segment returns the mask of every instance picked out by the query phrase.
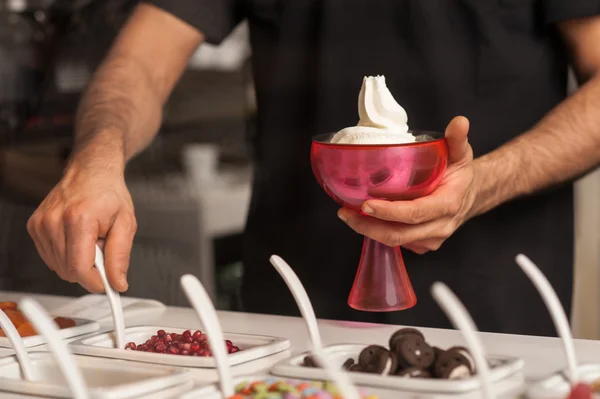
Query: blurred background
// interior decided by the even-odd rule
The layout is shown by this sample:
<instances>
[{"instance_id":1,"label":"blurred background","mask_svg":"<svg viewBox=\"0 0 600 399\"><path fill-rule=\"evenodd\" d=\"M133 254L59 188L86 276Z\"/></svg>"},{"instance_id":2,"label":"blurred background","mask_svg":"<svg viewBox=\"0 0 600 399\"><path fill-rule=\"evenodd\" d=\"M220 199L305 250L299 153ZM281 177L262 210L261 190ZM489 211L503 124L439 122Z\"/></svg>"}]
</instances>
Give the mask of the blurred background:
<instances>
[{"instance_id":1,"label":"blurred background","mask_svg":"<svg viewBox=\"0 0 600 399\"><path fill-rule=\"evenodd\" d=\"M168 305L188 305L177 284L182 273L193 273L200 277L220 309L244 310L239 298L240 279L244 270L240 260L241 244L250 194L251 158L248 143L253 134L255 110L247 27L243 22L219 47L202 44L168 102L160 135L150 148L132 161L127 170L127 180L134 200L139 227L133 250L129 275L131 287L127 295L158 300ZM85 293L78 287L61 281L43 265L26 230L26 222L37 205L60 178L65 161L69 155L74 116L80 95L136 1L128 0L0 0L0 290L36 292L77 296ZM576 280L573 323L576 337L600 339L600 173L593 173L578 182L576 190Z\"/></svg>"}]
</instances>

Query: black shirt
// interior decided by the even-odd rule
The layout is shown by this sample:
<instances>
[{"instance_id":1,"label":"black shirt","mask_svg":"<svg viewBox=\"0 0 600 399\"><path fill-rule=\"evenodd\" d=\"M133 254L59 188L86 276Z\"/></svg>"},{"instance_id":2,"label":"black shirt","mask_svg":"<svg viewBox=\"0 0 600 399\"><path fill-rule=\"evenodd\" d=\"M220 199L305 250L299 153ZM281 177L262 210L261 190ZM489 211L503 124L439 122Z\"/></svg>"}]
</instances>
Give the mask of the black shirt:
<instances>
[{"instance_id":1,"label":"black shirt","mask_svg":"<svg viewBox=\"0 0 600 399\"><path fill-rule=\"evenodd\" d=\"M430 285L437 280L446 282L462 299L482 331L555 335L551 320L533 286L513 261L516 254L523 252L537 262L556 289L566 310L570 311L573 279L573 196L572 183L533 196L511 202L466 223L438 251L421 256L404 251L405 261L419 301L413 309L391 313L368 313L351 310L346 303L359 258L362 239L336 217L337 205L319 188L311 172L309 151L313 135L337 130L357 123L357 99L363 75L385 75L392 94L408 112L410 128L442 131L454 115L464 115L471 120L470 142L476 157L485 154L527 130L567 95L567 54L553 24L558 21L600 14L600 0L151 0L155 4L202 31L209 42L217 44L245 17L249 21L258 109L258 134L253 140L256 157L256 175L245 240L243 301L247 311L281 314L298 314L292 297L269 263L269 255L278 254L291 264L308 290L318 317L438 327L449 327L448 322L430 296Z\"/></svg>"}]
</instances>

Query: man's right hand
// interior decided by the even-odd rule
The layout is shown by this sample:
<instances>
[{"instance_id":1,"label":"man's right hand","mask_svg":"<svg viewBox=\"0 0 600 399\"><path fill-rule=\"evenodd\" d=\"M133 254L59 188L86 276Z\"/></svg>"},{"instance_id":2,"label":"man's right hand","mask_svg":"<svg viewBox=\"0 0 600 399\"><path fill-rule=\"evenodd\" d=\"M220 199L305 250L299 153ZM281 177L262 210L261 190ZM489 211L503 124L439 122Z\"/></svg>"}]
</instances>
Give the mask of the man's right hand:
<instances>
[{"instance_id":1,"label":"man's right hand","mask_svg":"<svg viewBox=\"0 0 600 399\"><path fill-rule=\"evenodd\" d=\"M114 289L123 292L128 288L127 273L133 240L137 228L132 199L126 186L122 168L116 171L110 167L79 167L71 165L60 182L48 195L28 221L27 228L44 262L64 280L79 283L90 292L98 293L104 290L100 276L94 265L96 244L105 240L104 248L107 276Z\"/></svg>"}]
</instances>

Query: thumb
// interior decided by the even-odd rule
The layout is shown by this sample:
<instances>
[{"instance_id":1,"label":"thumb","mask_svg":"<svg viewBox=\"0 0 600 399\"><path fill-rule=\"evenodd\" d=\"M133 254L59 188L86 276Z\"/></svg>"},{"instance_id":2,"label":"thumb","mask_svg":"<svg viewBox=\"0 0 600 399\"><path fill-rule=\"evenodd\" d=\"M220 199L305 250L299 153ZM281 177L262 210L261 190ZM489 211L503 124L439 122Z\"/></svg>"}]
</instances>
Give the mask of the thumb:
<instances>
[{"instance_id":1,"label":"thumb","mask_svg":"<svg viewBox=\"0 0 600 399\"><path fill-rule=\"evenodd\" d=\"M105 254L107 278L112 286L117 290L121 292L126 291L128 287L127 278L127 271L129 267L130 258L136 227L135 217L121 212L116 218L107 235L104 252Z\"/></svg>"},{"instance_id":2,"label":"thumb","mask_svg":"<svg viewBox=\"0 0 600 399\"><path fill-rule=\"evenodd\" d=\"M473 156L471 148L468 142L469 120L463 116L458 116L453 118L446 128L445 135L448 146L449 154L449 164L467 161L471 160Z\"/></svg>"}]
</instances>

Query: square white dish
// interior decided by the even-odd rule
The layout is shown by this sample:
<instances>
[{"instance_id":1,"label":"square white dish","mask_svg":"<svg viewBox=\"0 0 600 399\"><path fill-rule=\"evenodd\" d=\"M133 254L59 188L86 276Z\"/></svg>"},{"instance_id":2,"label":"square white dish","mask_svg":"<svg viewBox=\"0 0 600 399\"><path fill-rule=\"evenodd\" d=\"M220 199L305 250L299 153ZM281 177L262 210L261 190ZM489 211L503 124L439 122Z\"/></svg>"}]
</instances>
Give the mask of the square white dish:
<instances>
[{"instance_id":1,"label":"square white dish","mask_svg":"<svg viewBox=\"0 0 600 399\"><path fill-rule=\"evenodd\" d=\"M139 362L199 368L216 368L215 360L211 357L187 356L144 352L131 350L119 350L114 347L114 332L107 332L84 338L72 342L68 345L72 352L83 355L130 360ZM225 339L231 340L234 345L238 346L241 350L228 356L230 366L248 362L272 355L290 349L290 341L284 338L246 334L224 333ZM137 326L125 328L126 342L143 343L158 331L162 329L168 332L181 334L185 329L181 328L154 326Z\"/></svg>"},{"instance_id":2,"label":"square white dish","mask_svg":"<svg viewBox=\"0 0 600 399\"><path fill-rule=\"evenodd\" d=\"M567 371L563 370L549 376L530 385L527 391L527 397L533 399L540 399L565 398L568 394L570 390L570 385L567 376ZM578 366L579 376L581 381L590 384L596 381L600 381L600 364L583 364ZM600 392L594 394L594 398L600 398Z\"/></svg>"},{"instance_id":3,"label":"square white dish","mask_svg":"<svg viewBox=\"0 0 600 399\"><path fill-rule=\"evenodd\" d=\"M98 322L90 320L77 318L71 318L75 321L76 325L72 327L58 330L60 338L67 339L90 333L100 330L100 326ZM35 336L25 337L21 338L25 347L28 348L46 344L44 337L40 335ZM8 348L12 348L12 345L7 337L0 337L0 347Z\"/></svg>"},{"instance_id":4,"label":"square white dish","mask_svg":"<svg viewBox=\"0 0 600 399\"><path fill-rule=\"evenodd\" d=\"M138 363L81 356L74 356L77 364L80 367L92 398L119 399L134 398L161 391L189 383L193 378L193 373L185 369L153 365L143 365ZM14 356L0 359L0 390L22 394L50 397L69 398L71 394L61 373L52 355L44 352L31 352L30 357L37 380L32 382L24 380L18 362Z\"/></svg>"},{"instance_id":5,"label":"square white dish","mask_svg":"<svg viewBox=\"0 0 600 399\"><path fill-rule=\"evenodd\" d=\"M357 372L348 372L352 380L356 385L396 390L429 393L443 393L448 394L463 393L475 390L480 387L480 380L474 376L467 379L457 380L406 378L395 376L386 376ZM291 378L314 380L322 380L328 378L325 370L318 368L311 368L302 366L303 360L308 353L300 355L284 360L275 365L271 371L274 375ZM491 378L494 383L498 383L522 371L524 366L524 361L518 358L503 356L496 356L488 355L488 359L491 365ZM334 364L341 368L343 363L349 358L357 360L360 353L367 345L363 344L341 344L324 347L324 349Z\"/></svg>"},{"instance_id":6,"label":"square white dish","mask_svg":"<svg viewBox=\"0 0 600 399\"><path fill-rule=\"evenodd\" d=\"M214 384L202 387L197 387L179 397L181 399L227 399L220 393L218 384ZM377 397L377 399L398 399L398 392L378 388L368 387L357 387L359 391L363 396L372 395ZM304 379L277 377L270 375L258 375L242 376L234 378L234 383L236 386L244 381L251 382L258 380L276 380L280 379L287 380L304 381ZM321 381L330 381L331 379L318 380Z\"/></svg>"}]
</instances>

